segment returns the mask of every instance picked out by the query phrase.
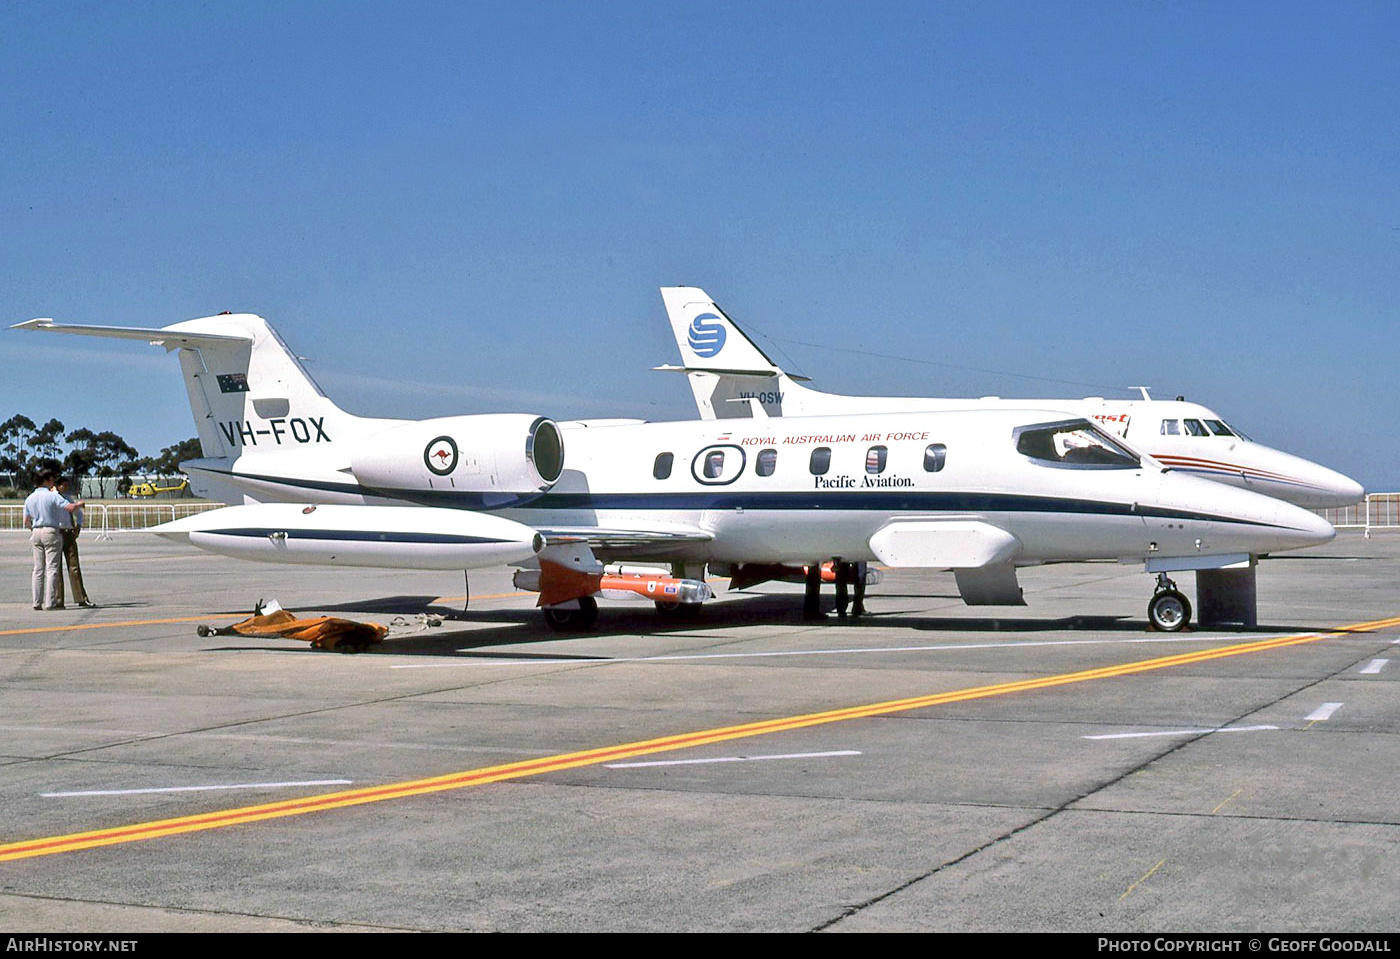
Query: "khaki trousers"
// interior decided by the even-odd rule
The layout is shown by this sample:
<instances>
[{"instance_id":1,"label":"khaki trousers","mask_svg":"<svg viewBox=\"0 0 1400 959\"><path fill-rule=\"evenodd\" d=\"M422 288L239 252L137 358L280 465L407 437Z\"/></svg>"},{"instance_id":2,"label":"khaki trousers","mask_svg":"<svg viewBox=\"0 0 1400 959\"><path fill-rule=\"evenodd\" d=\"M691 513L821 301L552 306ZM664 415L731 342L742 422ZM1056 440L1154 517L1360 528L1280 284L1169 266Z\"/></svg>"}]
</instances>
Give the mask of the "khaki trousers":
<instances>
[{"instance_id":1,"label":"khaki trousers","mask_svg":"<svg viewBox=\"0 0 1400 959\"><path fill-rule=\"evenodd\" d=\"M32 593L34 605L49 608L63 605L62 568L63 538L60 530L50 527L38 527L31 531L30 541L33 555Z\"/></svg>"},{"instance_id":2,"label":"khaki trousers","mask_svg":"<svg viewBox=\"0 0 1400 959\"><path fill-rule=\"evenodd\" d=\"M90 602L84 586L80 565L78 549L78 541L79 531L75 529L66 529L61 531L63 542L63 556L67 567L73 602L83 604Z\"/></svg>"}]
</instances>

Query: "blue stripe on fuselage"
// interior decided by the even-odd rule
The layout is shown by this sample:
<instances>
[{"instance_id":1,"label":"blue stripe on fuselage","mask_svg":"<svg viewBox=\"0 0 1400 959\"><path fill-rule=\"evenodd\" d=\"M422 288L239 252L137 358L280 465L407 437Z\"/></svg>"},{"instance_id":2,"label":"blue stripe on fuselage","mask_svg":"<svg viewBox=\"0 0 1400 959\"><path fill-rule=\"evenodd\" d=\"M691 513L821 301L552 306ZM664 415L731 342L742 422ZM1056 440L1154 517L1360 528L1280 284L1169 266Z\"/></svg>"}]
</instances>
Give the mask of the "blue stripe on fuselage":
<instances>
[{"instance_id":1,"label":"blue stripe on fuselage","mask_svg":"<svg viewBox=\"0 0 1400 959\"><path fill-rule=\"evenodd\" d=\"M199 534L259 538L266 538L275 533L286 533L287 539L376 543L403 543L445 545L461 545L512 542L504 539L448 534L382 531L320 530L274 528L244 528L197 530Z\"/></svg>"},{"instance_id":2,"label":"blue stripe on fuselage","mask_svg":"<svg viewBox=\"0 0 1400 959\"><path fill-rule=\"evenodd\" d=\"M781 491L699 490L671 492L592 493L546 492L532 495L488 494L450 490L400 490L242 474L227 474L232 479L245 478L306 491L323 490L375 496L428 506L489 511L511 508L564 511L675 511L728 510L819 511L848 510L887 512L945 511L979 513L1039 513L1138 516L1162 519L1207 521L1287 529L1284 525L1196 511L1106 501L1011 494L921 490L831 490ZM509 502L485 503L487 496Z\"/></svg>"}]
</instances>

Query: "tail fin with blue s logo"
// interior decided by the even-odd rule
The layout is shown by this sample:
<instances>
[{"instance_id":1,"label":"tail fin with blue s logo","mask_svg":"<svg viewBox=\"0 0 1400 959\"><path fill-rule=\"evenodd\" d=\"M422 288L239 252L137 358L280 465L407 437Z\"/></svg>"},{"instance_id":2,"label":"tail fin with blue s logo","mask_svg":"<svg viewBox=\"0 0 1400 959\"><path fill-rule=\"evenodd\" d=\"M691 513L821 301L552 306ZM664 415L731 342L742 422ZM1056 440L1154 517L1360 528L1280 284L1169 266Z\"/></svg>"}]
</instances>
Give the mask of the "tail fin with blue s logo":
<instances>
[{"instance_id":1,"label":"tail fin with blue s logo","mask_svg":"<svg viewBox=\"0 0 1400 959\"><path fill-rule=\"evenodd\" d=\"M735 325L703 290L693 287L666 287L661 290L676 341L680 349L684 367L693 371L739 373L763 376L775 376L782 371Z\"/></svg>"},{"instance_id":2,"label":"tail fin with blue s logo","mask_svg":"<svg viewBox=\"0 0 1400 959\"><path fill-rule=\"evenodd\" d=\"M702 420L799 415L820 411L806 408L813 400L824 395L797 385L796 380L806 379L785 373L733 322L703 290L695 287L662 287L661 293L682 359L682 366L664 366L657 369L686 373Z\"/></svg>"}]
</instances>

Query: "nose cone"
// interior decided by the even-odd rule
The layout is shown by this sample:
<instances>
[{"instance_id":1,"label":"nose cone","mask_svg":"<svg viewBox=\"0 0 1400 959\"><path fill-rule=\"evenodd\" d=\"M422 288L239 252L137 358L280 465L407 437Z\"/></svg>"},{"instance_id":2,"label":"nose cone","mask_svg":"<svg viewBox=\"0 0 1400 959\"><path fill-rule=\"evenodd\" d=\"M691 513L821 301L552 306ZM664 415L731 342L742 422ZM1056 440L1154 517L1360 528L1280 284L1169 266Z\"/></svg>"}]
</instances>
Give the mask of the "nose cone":
<instances>
[{"instance_id":1,"label":"nose cone","mask_svg":"<svg viewBox=\"0 0 1400 959\"><path fill-rule=\"evenodd\" d=\"M1300 457L1254 443L1248 453L1257 461L1244 471L1246 488L1273 496L1295 505L1311 509L1344 507L1361 502L1365 492L1360 484L1341 473Z\"/></svg>"},{"instance_id":2,"label":"nose cone","mask_svg":"<svg viewBox=\"0 0 1400 959\"><path fill-rule=\"evenodd\" d=\"M1285 535L1289 540L1289 545L1277 547L1283 549L1299 548L1327 543L1335 538L1337 532L1330 522L1315 513L1301 507L1286 503L1279 503L1276 524L1288 531Z\"/></svg>"},{"instance_id":3,"label":"nose cone","mask_svg":"<svg viewBox=\"0 0 1400 959\"><path fill-rule=\"evenodd\" d=\"M1207 552L1259 554L1324 544L1335 538L1336 532L1329 522L1311 511L1266 495L1195 478L1169 474L1164 476L1160 494L1166 502L1194 513L1203 524L1201 541Z\"/></svg>"},{"instance_id":4,"label":"nose cone","mask_svg":"<svg viewBox=\"0 0 1400 959\"><path fill-rule=\"evenodd\" d=\"M1366 494L1361 484L1338 472L1320 466L1316 468L1324 474L1317 484L1318 492L1313 502L1298 504L1314 508L1334 508L1355 505L1361 502Z\"/></svg>"}]
</instances>

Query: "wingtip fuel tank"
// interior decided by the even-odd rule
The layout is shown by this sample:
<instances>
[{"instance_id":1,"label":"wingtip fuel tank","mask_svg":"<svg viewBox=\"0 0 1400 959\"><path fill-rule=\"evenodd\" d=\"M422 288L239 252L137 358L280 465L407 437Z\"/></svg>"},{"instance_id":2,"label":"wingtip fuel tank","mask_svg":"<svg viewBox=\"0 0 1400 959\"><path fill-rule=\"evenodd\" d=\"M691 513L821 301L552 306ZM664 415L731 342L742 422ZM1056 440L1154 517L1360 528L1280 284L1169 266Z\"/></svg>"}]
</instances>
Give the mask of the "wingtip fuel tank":
<instances>
[{"instance_id":1,"label":"wingtip fuel tank","mask_svg":"<svg viewBox=\"0 0 1400 959\"><path fill-rule=\"evenodd\" d=\"M461 570L515 563L531 558L543 545L542 537L531 527L501 517L461 510L425 507L313 505L271 503L225 507L169 522L151 529L156 535L231 557L259 561L362 567Z\"/></svg>"}]
</instances>

